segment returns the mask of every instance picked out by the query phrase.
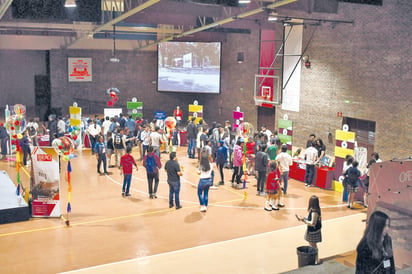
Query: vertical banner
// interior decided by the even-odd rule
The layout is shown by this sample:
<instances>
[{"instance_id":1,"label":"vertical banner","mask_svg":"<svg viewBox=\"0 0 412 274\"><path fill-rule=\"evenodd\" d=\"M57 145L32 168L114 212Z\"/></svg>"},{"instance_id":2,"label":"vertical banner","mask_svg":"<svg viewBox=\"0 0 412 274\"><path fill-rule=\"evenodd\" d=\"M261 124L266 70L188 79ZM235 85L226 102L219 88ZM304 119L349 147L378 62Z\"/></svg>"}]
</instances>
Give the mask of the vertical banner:
<instances>
[{"instance_id":1,"label":"vertical banner","mask_svg":"<svg viewBox=\"0 0 412 274\"><path fill-rule=\"evenodd\" d=\"M194 117L196 118L195 123L196 124L198 124L201 118L202 120L203 118L203 105L189 104L189 120L191 120L193 116Z\"/></svg>"},{"instance_id":2,"label":"vertical banner","mask_svg":"<svg viewBox=\"0 0 412 274\"><path fill-rule=\"evenodd\" d=\"M334 150L335 160L335 168L334 172L335 178L339 178L342 174L343 164L345 160L345 157L348 155L354 156L355 142L355 136L356 136L355 132L351 132L346 130L336 130L335 133L336 138L335 136L336 141Z\"/></svg>"},{"instance_id":3,"label":"vertical banner","mask_svg":"<svg viewBox=\"0 0 412 274\"><path fill-rule=\"evenodd\" d=\"M81 108L79 107L70 106L69 108L70 120L70 124L71 126L75 126L80 127L81 125Z\"/></svg>"},{"instance_id":4,"label":"vertical banner","mask_svg":"<svg viewBox=\"0 0 412 274\"><path fill-rule=\"evenodd\" d=\"M71 82L91 82L92 80L92 58L68 58L68 81Z\"/></svg>"},{"instance_id":5,"label":"vertical banner","mask_svg":"<svg viewBox=\"0 0 412 274\"><path fill-rule=\"evenodd\" d=\"M285 27L285 35L287 38L285 41L284 48L283 63L284 61L283 72L283 96L282 109L285 110L295 111L298 112L300 107L300 90L301 66L300 57L302 53L303 24L299 25L302 21L297 19L295 24Z\"/></svg>"},{"instance_id":6,"label":"vertical banner","mask_svg":"<svg viewBox=\"0 0 412 274\"><path fill-rule=\"evenodd\" d=\"M259 96L263 97L266 101L273 101L273 92L276 87L274 85L274 70L272 66L275 58L275 31L273 30L261 29L261 41L260 52L260 68L259 75L270 76L268 77L263 77L259 79ZM269 107L273 106L266 104L261 106Z\"/></svg>"},{"instance_id":7,"label":"vertical banner","mask_svg":"<svg viewBox=\"0 0 412 274\"><path fill-rule=\"evenodd\" d=\"M240 124L243 123L244 119L244 113L236 110L234 111L233 112L233 117L234 121L232 130L235 131L236 131Z\"/></svg>"},{"instance_id":8,"label":"vertical banner","mask_svg":"<svg viewBox=\"0 0 412 274\"><path fill-rule=\"evenodd\" d=\"M286 144L287 146L287 153L291 155L292 153L292 147L293 127L293 122L289 120L281 119L279 119L278 124L279 127L278 136L282 144Z\"/></svg>"},{"instance_id":9,"label":"vertical banner","mask_svg":"<svg viewBox=\"0 0 412 274\"><path fill-rule=\"evenodd\" d=\"M39 148L35 147L32 153L32 168L33 174L31 184L31 189L33 201L32 202L32 217L61 217L61 209L59 193L60 187L60 175L58 162L53 159L51 154L47 154Z\"/></svg>"}]
</instances>

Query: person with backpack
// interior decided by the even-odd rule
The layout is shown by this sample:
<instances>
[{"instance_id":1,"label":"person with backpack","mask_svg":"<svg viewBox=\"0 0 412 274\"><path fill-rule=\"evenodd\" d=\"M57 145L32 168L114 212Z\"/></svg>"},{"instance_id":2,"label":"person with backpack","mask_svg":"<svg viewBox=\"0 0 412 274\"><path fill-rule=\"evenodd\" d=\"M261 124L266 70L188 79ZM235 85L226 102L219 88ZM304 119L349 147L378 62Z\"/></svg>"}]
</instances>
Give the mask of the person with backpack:
<instances>
[{"instance_id":1,"label":"person with backpack","mask_svg":"<svg viewBox=\"0 0 412 274\"><path fill-rule=\"evenodd\" d=\"M119 128L115 134L113 138L113 142L115 155L115 165L118 166L120 159L124 154L126 147L126 139L123 133L123 129L121 128Z\"/></svg>"},{"instance_id":2,"label":"person with backpack","mask_svg":"<svg viewBox=\"0 0 412 274\"><path fill-rule=\"evenodd\" d=\"M157 198L157 195L156 195L159 182L159 170L162 166L162 165L159 158L153 151L154 150L152 146L149 146L146 154L143 160L143 165L146 169L147 175L149 195L150 199ZM153 179L155 183L153 187Z\"/></svg>"},{"instance_id":3,"label":"person with backpack","mask_svg":"<svg viewBox=\"0 0 412 274\"><path fill-rule=\"evenodd\" d=\"M361 174L358 168L357 168L359 164L358 161L353 161L352 166L353 167L348 168L343 175L347 177L347 188L349 193L348 202L348 208L353 209L353 205L355 194L357 191L358 193L359 185L359 178Z\"/></svg>"}]
</instances>

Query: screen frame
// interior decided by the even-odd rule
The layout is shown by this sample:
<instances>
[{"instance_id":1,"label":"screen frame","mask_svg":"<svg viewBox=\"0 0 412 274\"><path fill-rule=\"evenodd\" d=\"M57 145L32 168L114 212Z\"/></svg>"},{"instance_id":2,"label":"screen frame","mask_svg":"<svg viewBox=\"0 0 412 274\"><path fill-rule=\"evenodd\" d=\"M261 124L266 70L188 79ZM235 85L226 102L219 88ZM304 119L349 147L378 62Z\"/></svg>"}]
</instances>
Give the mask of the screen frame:
<instances>
[{"instance_id":1,"label":"screen frame","mask_svg":"<svg viewBox=\"0 0 412 274\"><path fill-rule=\"evenodd\" d=\"M221 41L206 41L208 42L202 41L167 41L165 42L159 43L157 46L157 58L156 62L157 67L156 74L156 88L157 92L161 93L180 94L189 95L193 94L197 95L201 94L208 95L217 95L221 94L222 90L222 47L223 45ZM159 58L160 57L159 48L161 44L165 44L168 43L173 43L188 44L193 43L198 44L196 43L203 44L219 44L220 49L219 52L219 81L218 83L219 87L217 91L189 91L175 90L171 90L159 89L159 81L160 77L159 72L160 69Z\"/></svg>"}]
</instances>

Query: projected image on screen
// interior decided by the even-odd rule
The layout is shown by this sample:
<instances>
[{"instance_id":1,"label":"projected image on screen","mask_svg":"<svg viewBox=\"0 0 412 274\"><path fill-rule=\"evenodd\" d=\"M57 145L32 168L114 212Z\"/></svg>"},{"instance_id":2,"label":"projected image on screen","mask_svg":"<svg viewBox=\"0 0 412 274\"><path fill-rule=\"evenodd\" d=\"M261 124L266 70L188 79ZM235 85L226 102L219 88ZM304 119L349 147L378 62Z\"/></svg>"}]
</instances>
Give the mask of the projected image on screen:
<instances>
[{"instance_id":1,"label":"projected image on screen","mask_svg":"<svg viewBox=\"0 0 412 274\"><path fill-rule=\"evenodd\" d=\"M183 92L210 93L220 93L220 74L221 52L221 42L165 42L158 45L158 91Z\"/></svg>"}]
</instances>

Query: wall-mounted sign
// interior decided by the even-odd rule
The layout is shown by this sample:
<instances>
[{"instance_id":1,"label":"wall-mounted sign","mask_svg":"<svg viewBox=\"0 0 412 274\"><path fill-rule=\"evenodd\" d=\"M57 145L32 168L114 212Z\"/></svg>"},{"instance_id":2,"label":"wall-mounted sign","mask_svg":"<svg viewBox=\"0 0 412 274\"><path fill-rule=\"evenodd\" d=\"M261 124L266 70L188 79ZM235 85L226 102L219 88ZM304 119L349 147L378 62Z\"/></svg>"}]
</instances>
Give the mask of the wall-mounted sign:
<instances>
[{"instance_id":1,"label":"wall-mounted sign","mask_svg":"<svg viewBox=\"0 0 412 274\"><path fill-rule=\"evenodd\" d=\"M92 58L68 58L68 78L69 82L91 82L92 80Z\"/></svg>"}]
</instances>

